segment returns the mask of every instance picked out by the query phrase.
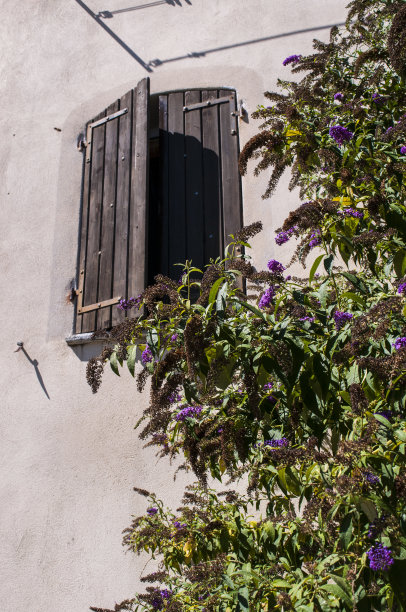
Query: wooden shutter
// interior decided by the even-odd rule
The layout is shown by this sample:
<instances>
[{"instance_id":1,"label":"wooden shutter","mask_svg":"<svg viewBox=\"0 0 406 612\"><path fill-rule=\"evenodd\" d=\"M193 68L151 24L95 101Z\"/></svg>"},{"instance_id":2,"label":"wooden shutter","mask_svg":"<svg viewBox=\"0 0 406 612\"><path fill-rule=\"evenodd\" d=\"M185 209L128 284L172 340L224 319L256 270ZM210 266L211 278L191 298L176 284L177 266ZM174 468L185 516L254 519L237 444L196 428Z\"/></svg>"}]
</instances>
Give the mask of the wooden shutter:
<instances>
[{"instance_id":1,"label":"wooden shutter","mask_svg":"<svg viewBox=\"0 0 406 612\"><path fill-rule=\"evenodd\" d=\"M93 331L110 327L124 319L125 314L116 307L120 297L136 297L145 287L147 264L147 244L148 162L148 141L149 79L143 79L135 88L124 95L87 124L81 221L77 301L76 333Z\"/></svg>"},{"instance_id":2,"label":"wooden shutter","mask_svg":"<svg viewBox=\"0 0 406 612\"><path fill-rule=\"evenodd\" d=\"M179 269L172 264L182 263L187 259L192 260L194 265L201 268L212 258L223 256L225 246L230 241L229 235L236 232L242 225L242 206L240 176L238 170L239 142L235 91L211 89L170 93L159 96L159 124L161 171L160 226L156 235L156 246L160 253L159 271L174 278L179 278Z\"/></svg>"}]
</instances>

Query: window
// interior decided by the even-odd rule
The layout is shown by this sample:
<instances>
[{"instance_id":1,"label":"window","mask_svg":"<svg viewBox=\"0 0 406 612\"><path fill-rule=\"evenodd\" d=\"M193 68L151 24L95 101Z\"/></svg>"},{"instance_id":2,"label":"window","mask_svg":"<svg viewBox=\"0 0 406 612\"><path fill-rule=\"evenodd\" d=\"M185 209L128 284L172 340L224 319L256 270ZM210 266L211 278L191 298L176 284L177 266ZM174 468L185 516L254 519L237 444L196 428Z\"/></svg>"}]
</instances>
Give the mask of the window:
<instances>
[{"instance_id":1,"label":"window","mask_svg":"<svg viewBox=\"0 0 406 612\"><path fill-rule=\"evenodd\" d=\"M179 278L179 269L173 265L191 258L194 265L201 267L223 253L228 236L242 226L241 190L238 169L238 122L235 91L228 89L197 89L154 95L149 94L149 79L144 79L136 87L114 103L87 124L79 253L78 292L76 311L76 333L87 332L108 328L119 323L126 315L115 306L121 297L137 296L159 271L173 278Z\"/></svg>"}]
</instances>

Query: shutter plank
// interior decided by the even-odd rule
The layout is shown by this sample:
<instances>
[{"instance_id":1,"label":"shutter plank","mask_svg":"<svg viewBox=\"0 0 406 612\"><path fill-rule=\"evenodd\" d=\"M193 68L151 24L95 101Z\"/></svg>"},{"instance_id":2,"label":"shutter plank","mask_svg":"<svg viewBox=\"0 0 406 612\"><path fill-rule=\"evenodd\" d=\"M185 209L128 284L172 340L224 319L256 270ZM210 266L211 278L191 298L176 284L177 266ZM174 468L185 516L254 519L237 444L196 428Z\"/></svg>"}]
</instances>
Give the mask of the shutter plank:
<instances>
[{"instance_id":1,"label":"shutter plank","mask_svg":"<svg viewBox=\"0 0 406 612\"><path fill-rule=\"evenodd\" d=\"M78 282L77 287L80 283L80 277L84 275L86 260L87 234L88 230L89 197L90 193L90 173L91 165L86 162L86 157L84 154L83 183L82 206L81 212L80 231L80 248L79 259ZM82 329L83 315L80 314L76 314L76 322L75 327L76 333L81 333ZM87 123L85 133L87 133Z\"/></svg>"},{"instance_id":2,"label":"shutter plank","mask_svg":"<svg viewBox=\"0 0 406 612\"><path fill-rule=\"evenodd\" d=\"M186 258L186 230L185 207L185 182L184 133L183 92L168 94L168 125L169 145L168 149L169 175L171 179L169 185L169 218L168 222L169 234L169 261L170 265L169 276L177 281L180 275L180 268L172 265L176 263L184 263Z\"/></svg>"},{"instance_id":3,"label":"shutter plank","mask_svg":"<svg viewBox=\"0 0 406 612\"><path fill-rule=\"evenodd\" d=\"M148 228L148 195L149 187L148 183L149 167L149 79L146 78L139 82L134 91L133 112L133 132L132 143L133 149L131 169L131 197L129 239L128 292L128 297L137 297L144 289L146 285L147 270Z\"/></svg>"},{"instance_id":4,"label":"shutter plank","mask_svg":"<svg viewBox=\"0 0 406 612\"><path fill-rule=\"evenodd\" d=\"M130 197L131 159L131 139L132 103L133 91L131 90L120 99L120 108L128 108L130 112L119 117L119 126L118 131L119 135L118 148L117 183L114 248L113 285L113 295L118 296L127 297L127 285L129 234L129 205ZM112 325L116 325L124 320L126 313L113 306L112 313Z\"/></svg>"},{"instance_id":5,"label":"shutter plank","mask_svg":"<svg viewBox=\"0 0 406 612\"><path fill-rule=\"evenodd\" d=\"M85 270L84 291L83 305L94 304L97 299L97 295L99 264L100 229L102 208L103 190L104 155L105 133L105 124L92 129L91 139L90 186L88 223L87 246ZM82 326L82 332L88 332L96 330L96 312L83 313ZM105 111L104 111L92 121L100 119L105 116Z\"/></svg>"},{"instance_id":6,"label":"shutter plank","mask_svg":"<svg viewBox=\"0 0 406 612\"><path fill-rule=\"evenodd\" d=\"M221 149L222 187L223 202L224 240L226 246L230 241L229 234L234 234L242 225L242 205L241 198L240 179L238 169L238 158L239 152L237 119L231 116L231 112L236 110L236 106L235 93L228 90L219 90L219 96L233 95L233 100L228 104L224 104L220 105L220 127ZM231 130L235 130L235 135L231 135Z\"/></svg>"},{"instance_id":7,"label":"shutter plank","mask_svg":"<svg viewBox=\"0 0 406 612\"><path fill-rule=\"evenodd\" d=\"M169 146L168 123L168 95L159 96L159 141L160 161L161 183L161 217L160 246L159 250L160 254L159 269L164 275L169 275Z\"/></svg>"},{"instance_id":8,"label":"shutter plank","mask_svg":"<svg viewBox=\"0 0 406 612\"><path fill-rule=\"evenodd\" d=\"M185 167L186 179L185 183L186 201L186 253L187 259L192 260L193 265L202 269L205 263L204 258L204 231L203 188L201 114L201 110L199 109L185 113ZM201 102L201 98L200 91L195 90L185 92L185 106L192 104Z\"/></svg>"},{"instance_id":9,"label":"shutter plank","mask_svg":"<svg viewBox=\"0 0 406 612\"><path fill-rule=\"evenodd\" d=\"M113 277L113 244L116 190L117 168L118 121L118 119L106 123L105 146L105 159L102 222L101 232L99 285L97 301L103 301L113 298L113 289L112 285ZM112 308L116 308L116 306L103 308L97 312L97 329L104 329L111 326L111 318ZM107 115L113 114L120 109L118 100L106 109Z\"/></svg>"},{"instance_id":10,"label":"shutter plank","mask_svg":"<svg viewBox=\"0 0 406 612\"><path fill-rule=\"evenodd\" d=\"M222 196L220 186L220 156L218 106L214 106L202 109L202 133L203 153L204 217L204 236L205 252L204 254L205 264L208 264L211 258L215 259L220 255L222 258L224 249L221 212L222 206L221 200ZM202 101L218 98L216 90L204 90L202 93Z\"/></svg>"}]
</instances>

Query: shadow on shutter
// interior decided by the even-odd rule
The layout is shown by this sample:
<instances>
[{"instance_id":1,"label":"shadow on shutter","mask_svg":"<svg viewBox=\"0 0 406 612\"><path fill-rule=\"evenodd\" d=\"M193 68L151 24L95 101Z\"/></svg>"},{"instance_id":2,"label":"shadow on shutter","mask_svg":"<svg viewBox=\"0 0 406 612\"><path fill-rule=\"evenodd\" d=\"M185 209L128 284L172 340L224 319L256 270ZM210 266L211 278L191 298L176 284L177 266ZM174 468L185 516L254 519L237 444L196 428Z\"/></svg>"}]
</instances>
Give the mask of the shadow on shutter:
<instances>
[{"instance_id":1,"label":"shadow on shutter","mask_svg":"<svg viewBox=\"0 0 406 612\"><path fill-rule=\"evenodd\" d=\"M242 227L242 203L240 178L238 170L239 143L238 138L238 121L236 111L236 93L231 90L190 90L159 95L158 105L159 121L159 144L160 174L150 178L160 182L159 194L151 194L151 227L150 238L153 250L159 252L149 270L149 283L159 271L177 280L181 270L173 265L191 258L194 266L202 269L209 261L223 255L225 245L230 241L229 235Z\"/></svg>"},{"instance_id":2,"label":"shadow on shutter","mask_svg":"<svg viewBox=\"0 0 406 612\"><path fill-rule=\"evenodd\" d=\"M86 145L81 220L76 322L76 333L87 332L108 328L124 319L125 313L116 308L121 297L134 297L143 291L146 281L147 257L148 162L149 158L148 141L149 82L147 78L141 81L134 90L130 91L87 124L87 141Z\"/></svg>"}]
</instances>

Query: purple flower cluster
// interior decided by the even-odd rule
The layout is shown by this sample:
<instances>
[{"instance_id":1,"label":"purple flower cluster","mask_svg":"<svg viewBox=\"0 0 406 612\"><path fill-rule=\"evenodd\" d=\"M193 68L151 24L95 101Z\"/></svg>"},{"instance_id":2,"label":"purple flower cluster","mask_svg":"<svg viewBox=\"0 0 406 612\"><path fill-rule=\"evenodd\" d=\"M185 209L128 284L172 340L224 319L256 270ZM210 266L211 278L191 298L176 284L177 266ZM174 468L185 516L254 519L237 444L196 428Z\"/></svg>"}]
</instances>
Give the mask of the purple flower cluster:
<instances>
[{"instance_id":1,"label":"purple flower cluster","mask_svg":"<svg viewBox=\"0 0 406 612\"><path fill-rule=\"evenodd\" d=\"M311 239L309 243L309 246L311 249L321 244L321 239L320 230L317 230L311 234L310 237Z\"/></svg>"},{"instance_id":2,"label":"purple flower cluster","mask_svg":"<svg viewBox=\"0 0 406 612\"><path fill-rule=\"evenodd\" d=\"M379 414L379 415L384 417L385 418L389 421L391 421L393 416L393 412L390 410L383 410L378 412L375 414Z\"/></svg>"},{"instance_id":3,"label":"purple flower cluster","mask_svg":"<svg viewBox=\"0 0 406 612\"><path fill-rule=\"evenodd\" d=\"M300 55L292 55L285 58L286 59L282 62L283 64L283 66L285 66L292 63L293 64L295 64L299 62L302 56Z\"/></svg>"},{"instance_id":4,"label":"purple flower cluster","mask_svg":"<svg viewBox=\"0 0 406 612\"><path fill-rule=\"evenodd\" d=\"M299 317L299 321L305 322L307 321L311 322L311 323L315 321L315 317L305 316L300 318Z\"/></svg>"},{"instance_id":5,"label":"purple flower cluster","mask_svg":"<svg viewBox=\"0 0 406 612\"><path fill-rule=\"evenodd\" d=\"M281 263L274 259L272 259L268 262L267 266L270 271L271 272L275 274L282 274L285 269L285 268L282 263Z\"/></svg>"},{"instance_id":6,"label":"purple flower cluster","mask_svg":"<svg viewBox=\"0 0 406 612\"><path fill-rule=\"evenodd\" d=\"M153 608L156 610L162 610L164 605L164 600L166 599L167 600L171 599L172 595L171 591L167 589L162 589L164 590L159 591L159 594L157 591L151 603Z\"/></svg>"},{"instance_id":7,"label":"purple flower cluster","mask_svg":"<svg viewBox=\"0 0 406 612\"><path fill-rule=\"evenodd\" d=\"M406 146L402 146L400 149L401 156L402 155L406 155Z\"/></svg>"},{"instance_id":8,"label":"purple flower cluster","mask_svg":"<svg viewBox=\"0 0 406 612\"><path fill-rule=\"evenodd\" d=\"M393 345L396 350L399 350L403 348L406 348L406 337L399 337L395 342Z\"/></svg>"},{"instance_id":9,"label":"purple flower cluster","mask_svg":"<svg viewBox=\"0 0 406 612\"><path fill-rule=\"evenodd\" d=\"M344 209L342 210L344 211L338 211L338 214L343 214L344 216L358 218L362 219L364 217L364 213L353 208L349 207Z\"/></svg>"},{"instance_id":10,"label":"purple flower cluster","mask_svg":"<svg viewBox=\"0 0 406 612\"><path fill-rule=\"evenodd\" d=\"M337 92L334 96L334 100L343 101L344 99L344 94L340 92Z\"/></svg>"},{"instance_id":11,"label":"purple flower cluster","mask_svg":"<svg viewBox=\"0 0 406 612\"><path fill-rule=\"evenodd\" d=\"M406 282L404 283L402 283L399 285L397 293L401 294L405 294L406 296Z\"/></svg>"},{"instance_id":12,"label":"purple flower cluster","mask_svg":"<svg viewBox=\"0 0 406 612\"><path fill-rule=\"evenodd\" d=\"M275 240L276 244L280 246L288 241L291 237L294 231L293 228L291 229L286 231L282 231L277 234L275 238Z\"/></svg>"},{"instance_id":13,"label":"purple flower cluster","mask_svg":"<svg viewBox=\"0 0 406 612\"><path fill-rule=\"evenodd\" d=\"M372 101L378 105L381 105L385 103L387 99L386 97L382 96L378 93L374 93L373 95L372 93Z\"/></svg>"},{"instance_id":14,"label":"purple flower cluster","mask_svg":"<svg viewBox=\"0 0 406 612\"><path fill-rule=\"evenodd\" d=\"M202 406L188 406L179 411L175 417L176 421L181 421L182 422L186 420L186 418L192 418L196 417L200 414L202 410Z\"/></svg>"},{"instance_id":15,"label":"purple flower cluster","mask_svg":"<svg viewBox=\"0 0 406 612\"><path fill-rule=\"evenodd\" d=\"M141 296L140 294L137 298L131 297L127 299L124 298L120 299L119 303L117 306L118 309L125 311L129 310L136 306L140 306L139 305L141 301Z\"/></svg>"},{"instance_id":16,"label":"purple flower cluster","mask_svg":"<svg viewBox=\"0 0 406 612\"><path fill-rule=\"evenodd\" d=\"M373 485L381 483L379 477L371 472L367 471L366 470L363 474L363 475L365 479L368 483Z\"/></svg>"},{"instance_id":17,"label":"purple flower cluster","mask_svg":"<svg viewBox=\"0 0 406 612\"><path fill-rule=\"evenodd\" d=\"M173 523L176 528L177 529L179 530L187 527L187 524L182 523L178 521L174 521Z\"/></svg>"},{"instance_id":18,"label":"purple flower cluster","mask_svg":"<svg viewBox=\"0 0 406 612\"><path fill-rule=\"evenodd\" d=\"M336 126L331 126L329 130L329 134L335 141L339 146L343 145L345 142L349 142L353 137L354 135L351 131L344 127L340 125L334 125Z\"/></svg>"},{"instance_id":19,"label":"purple flower cluster","mask_svg":"<svg viewBox=\"0 0 406 612\"><path fill-rule=\"evenodd\" d=\"M337 331L341 329L345 324L353 318L353 314L347 312L336 310L333 316L336 328Z\"/></svg>"},{"instance_id":20,"label":"purple flower cluster","mask_svg":"<svg viewBox=\"0 0 406 612\"><path fill-rule=\"evenodd\" d=\"M182 400L182 395L179 393L173 392L168 395L168 400L170 404L172 404L178 402Z\"/></svg>"},{"instance_id":21,"label":"purple flower cluster","mask_svg":"<svg viewBox=\"0 0 406 612\"><path fill-rule=\"evenodd\" d=\"M387 521L387 516L383 514L381 517L378 517L370 523L367 537L374 540L381 534Z\"/></svg>"},{"instance_id":22,"label":"purple flower cluster","mask_svg":"<svg viewBox=\"0 0 406 612\"><path fill-rule=\"evenodd\" d=\"M273 387L274 386L272 382L271 382L264 384L263 390L268 391L270 391Z\"/></svg>"},{"instance_id":23,"label":"purple flower cluster","mask_svg":"<svg viewBox=\"0 0 406 612\"><path fill-rule=\"evenodd\" d=\"M270 306L271 302L275 295L276 291L276 287L272 286L269 286L264 293L261 297L261 298L258 305L260 309L264 309Z\"/></svg>"},{"instance_id":24,"label":"purple flower cluster","mask_svg":"<svg viewBox=\"0 0 406 612\"><path fill-rule=\"evenodd\" d=\"M157 515L158 509L155 507L151 507L147 509L147 514L150 516L154 516L156 513Z\"/></svg>"},{"instance_id":25,"label":"purple flower cluster","mask_svg":"<svg viewBox=\"0 0 406 612\"><path fill-rule=\"evenodd\" d=\"M265 447L269 447L274 449L279 448L285 448L289 446L289 442L286 437L279 438L281 439L265 440L263 443L261 442L254 444L254 448L259 448L263 446Z\"/></svg>"},{"instance_id":26,"label":"purple flower cluster","mask_svg":"<svg viewBox=\"0 0 406 612\"><path fill-rule=\"evenodd\" d=\"M171 342L176 342L176 341L178 338L178 334L176 333L172 335L171 338Z\"/></svg>"},{"instance_id":27,"label":"purple flower cluster","mask_svg":"<svg viewBox=\"0 0 406 612\"><path fill-rule=\"evenodd\" d=\"M371 569L375 571L380 571L378 570L387 571L394 562L392 556L392 552L389 548L384 546L380 543L373 546L367 553Z\"/></svg>"},{"instance_id":28,"label":"purple flower cluster","mask_svg":"<svg viewBox=\"0 0 406 612\"><path fill-rule=\"evenodd\" d=\"M142 353L141 358L144 365L147 363L152 361L153 360L153 356L150 347L147 345L145 349Z\"/></svg>"}]
</instances>

